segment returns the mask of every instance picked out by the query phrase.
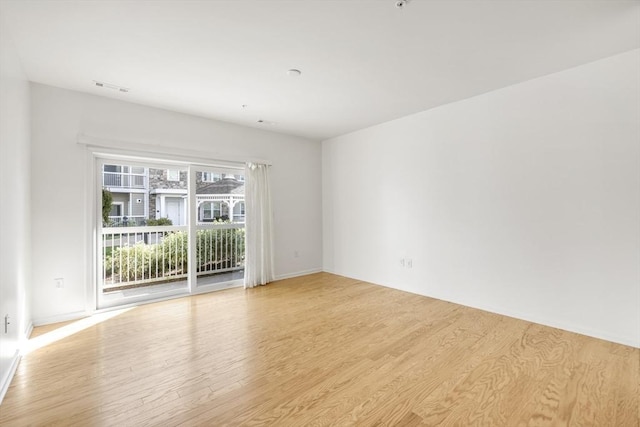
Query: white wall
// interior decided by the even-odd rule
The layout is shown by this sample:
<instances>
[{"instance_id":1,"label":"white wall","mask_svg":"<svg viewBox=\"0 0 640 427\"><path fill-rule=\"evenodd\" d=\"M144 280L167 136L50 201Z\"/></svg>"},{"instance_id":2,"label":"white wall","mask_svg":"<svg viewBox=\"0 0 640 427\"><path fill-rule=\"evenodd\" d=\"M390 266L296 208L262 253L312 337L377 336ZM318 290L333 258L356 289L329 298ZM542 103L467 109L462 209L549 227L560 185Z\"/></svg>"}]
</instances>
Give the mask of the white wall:
<instances>
[{"instance_id":1,"label":"white wall","mask_svg":"<svg viewBox=\"0 0 640 427\"><path fill-rule=\"evenodd\" d=\"M32 83L32 219L34 272L33 277L34 296L33 309L34 323L41 323L74 315L85 310L87 280L86 253L90 250L85 239L90 209L85 186L89 185L86 148L76 143L79 133L119 141L129 141L206 152L214 159L236 158L265 159L272 161L272 191L276 232L276 275L281 276L322 269L321 218L321 143L285 135L172 112ZM65 279L65 288L55 289L53 281L57 276ZM299 258L293 257L297 249Z\"/></svg>"},{"instance_id":2,"label":"white wall","mask_svg":"<svg viewBox=\"0 0 640 427\"><path fill-rule=\"evenodd\" d=\"M29 303L30 261L29 253L30 231L30 201L29 188L30 176L29 157L30 149L29 86L18 57L4 26L0 24L0 401L7 386L12 367L18 360L16 352L20 340L24 338L30 320ZM9 314L10 324L7 334L4 329L4 316Z\"/></svg>"},{"instance_id":3,"label":"white wall","mask_svg":"<svg viewBox=\"0 0 640 427\"><path fill-rule=\"evenodd\" d=\"M327 271L636 346L640 346L640 78L640 50L633 51L400 119L323 142L323 183L324 267ZM404 257L413 259L413 269L403 268L398 261Z\"/></svg>"}]
</instances>

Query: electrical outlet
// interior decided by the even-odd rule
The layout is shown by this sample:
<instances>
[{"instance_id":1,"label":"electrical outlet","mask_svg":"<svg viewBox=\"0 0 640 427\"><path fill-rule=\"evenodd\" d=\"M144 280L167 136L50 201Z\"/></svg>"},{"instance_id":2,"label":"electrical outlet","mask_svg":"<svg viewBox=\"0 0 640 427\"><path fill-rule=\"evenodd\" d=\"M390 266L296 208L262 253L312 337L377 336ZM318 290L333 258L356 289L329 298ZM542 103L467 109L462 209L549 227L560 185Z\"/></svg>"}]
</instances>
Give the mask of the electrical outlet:
<instances>
[{"instance_id":1,"label":"electrical outlet","mask_svg":"<svg viewBox=\"0 0 640 427\"><path fill-rule=\"evenodd\" d=\"M405 267L405 259L403 258L401 259L400 260L400 265L403 267Z\"/></svg>"},{"instance_id":2,"label":"electrical outlet","mask_svg":"<svg viewBox=\"0 0 640 427\"><path fill-rule=\"evenodd\" d=\"M411 269L413 264L412 259L407 259L406 262L406 267Z\"/></svg>"},{"instance_id":3,"label":"electrical outlet","mask_svg":"<svg viewBox=\"0 0 640 427\"><path fill-rule=\"evenodd\" d=\"M62 278L55 278L54 280L55 288L60 289L64 288L64 279Z\"/></svg>"}]
</instances>

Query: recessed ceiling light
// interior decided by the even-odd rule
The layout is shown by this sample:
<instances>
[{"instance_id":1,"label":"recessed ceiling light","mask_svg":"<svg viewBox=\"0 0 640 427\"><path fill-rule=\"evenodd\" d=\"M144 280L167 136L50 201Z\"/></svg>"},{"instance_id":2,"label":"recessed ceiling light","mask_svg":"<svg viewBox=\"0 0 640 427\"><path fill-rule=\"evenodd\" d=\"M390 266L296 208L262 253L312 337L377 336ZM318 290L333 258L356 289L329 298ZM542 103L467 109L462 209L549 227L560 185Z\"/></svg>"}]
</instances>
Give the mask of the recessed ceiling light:
<instances>
[{"instance_id":1,"label":"recessed ceiling light","mask_svg":"<svg viewBox=\"0 0 640 427\"><path fill-rule=\"evenodd\" d=\"M300 70L296 69L290 69L287 71L287 75L288 75L291 77L297 77L301 75L302 74Z\"/></svg>"}]
</instances>

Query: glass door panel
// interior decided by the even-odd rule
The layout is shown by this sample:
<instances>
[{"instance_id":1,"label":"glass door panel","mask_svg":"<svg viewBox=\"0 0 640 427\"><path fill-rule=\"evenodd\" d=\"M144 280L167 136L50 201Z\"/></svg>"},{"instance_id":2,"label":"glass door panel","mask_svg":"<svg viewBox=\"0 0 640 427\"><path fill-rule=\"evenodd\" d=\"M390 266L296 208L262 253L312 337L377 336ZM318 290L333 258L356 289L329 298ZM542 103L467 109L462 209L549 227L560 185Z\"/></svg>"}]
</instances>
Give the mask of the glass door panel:
<instances>
[{"instance_id":1,"label":"glass door panel","mask_svg":"<svg viewBox=\"0 0 640 427\"><path fill-rule=\"evenodd\" d=\"M188 177L187 168L158 164L146 164L134 161L99 159L98 164L99 183L102 194L102 217L98 222L98 290L97 307L103 308L188 292L188 224L187 219Z\"/></svg>"},{"instance_id":2,"label":"glass door panel","mask_svg":"<svg viewBox=\"0 0 640 427\"><path fill-rule=\"evenodd\" d=\"M235 170L209 169L195 170L195 194L194 203L196 223L195 231L196 239L196 286L216 288L237 284L244 279L245 236L244 223L244 177L241 171Z\"/></svg>"}]
</instances>

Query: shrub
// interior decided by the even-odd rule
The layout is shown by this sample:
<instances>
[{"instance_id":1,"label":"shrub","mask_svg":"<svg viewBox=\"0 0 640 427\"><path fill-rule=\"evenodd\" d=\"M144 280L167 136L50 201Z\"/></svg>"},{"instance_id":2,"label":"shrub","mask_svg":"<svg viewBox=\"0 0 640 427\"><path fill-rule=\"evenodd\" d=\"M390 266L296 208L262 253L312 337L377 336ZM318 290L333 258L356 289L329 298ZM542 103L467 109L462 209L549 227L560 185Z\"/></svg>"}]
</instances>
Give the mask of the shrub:
<instances>
[{"instance_id":1,"label":"shrub","mask_svg":"<svg viewBox=\"0 0 640 427\"><path fill-rule=\"evenodd\" d=\"M167 218L159 218L157 219L150 219L147 221L147 225L150 226L169 226L173 225L171 219Z\"/></svg>"},{"instance_id":2,"label":"shrub","mask_svg":"<svg viewBox=\"0 0 640 427\"><path fill-rule=\"evenodd\" d=\"M196 255L197 271L207 271L234 267L244 260L245 243L244 238L244 229L208 229L197 231Z\"/></svg>"},{"instance_id":3,"label":"shrub","mask_svg":"<svg viewBox=\"0 0 640 427\"><path fill-rule=\"evenodd\" d=\"M102 217L104 225L108 225L110 221L109 218L109 214L111 210L113 201L113 197L111 192L103 188L102 193Z\"/></svg>"},{"instance_id":4,"label":"shrub","mask_svg":"<svg viewBox=\"0 0 640 427\"><path fill-rule=\"evenodd\" d=\"M124 282L145 280L182 275L188 272L188 237L186 231L166 232L159 243L149 244L139 241L132 245L126 245L112 248L105 254L104 267L107 278L112 278L116 282ZM209 229L198 231L196 237L196 271L215 271L239 266L244 260L245 243L244 238L244 229Z\"/></svg>"}]
</instances>

